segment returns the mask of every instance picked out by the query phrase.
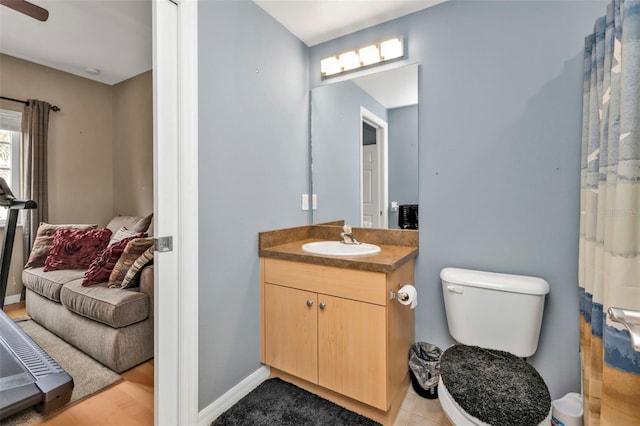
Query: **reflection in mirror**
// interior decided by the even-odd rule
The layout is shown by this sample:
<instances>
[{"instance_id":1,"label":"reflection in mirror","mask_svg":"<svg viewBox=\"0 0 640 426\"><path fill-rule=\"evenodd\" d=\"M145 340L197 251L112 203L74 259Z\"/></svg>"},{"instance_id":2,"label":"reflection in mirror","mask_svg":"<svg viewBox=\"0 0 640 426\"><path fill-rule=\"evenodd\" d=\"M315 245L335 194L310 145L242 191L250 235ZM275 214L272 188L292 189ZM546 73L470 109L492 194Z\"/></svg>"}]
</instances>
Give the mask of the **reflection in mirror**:
<instances>
[{"instance_id":1,"label":"reflection in mirror","mask_svg":"<svg viewBox=\"0 0 640 426\"><path fill-rule=\"evenodd\" d=\"M321 223L344 219L345 223L364 227L417 229L417 219L414 214L418 200L418 65L409 65L314 88L311 92L311 155L312 187L318 201L317 207L313 212L313 223Z\"/></svg>"}]
</instances>

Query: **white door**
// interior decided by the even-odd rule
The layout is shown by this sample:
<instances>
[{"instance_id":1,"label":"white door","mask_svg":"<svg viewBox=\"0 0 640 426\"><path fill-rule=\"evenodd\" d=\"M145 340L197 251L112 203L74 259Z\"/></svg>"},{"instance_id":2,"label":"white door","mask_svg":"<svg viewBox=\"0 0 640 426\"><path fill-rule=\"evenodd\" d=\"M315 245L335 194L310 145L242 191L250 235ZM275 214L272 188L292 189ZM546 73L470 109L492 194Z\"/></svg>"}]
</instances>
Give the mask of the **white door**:
<instances>
[{"instance_id":1,"label":"white door","mask_svg":"<svg viewBox=\"0 0 640 426\"><path fill-rule=\"evenodd\" d=\"M363 145L362 150L363 162L361 175L363 192L362 197L362 227L372 228L373 227L377 228L380 227L379 190L378 163L377 144Z\"/></svg>"},{"instance_id":2,"label":"white door","mask_svg":"<svg viewBox=\"0 0 640 426\"><path fill-rule=\"evenodd\" d=\"M360 111L360 214L362 227L388 228L388 148L387 144L388 138L388 123L365 108L361 106ZM364 123L375 129L375 144L364 145Z\"/></svg>"},{"instance_id":3,"label":"white door","mask_svg":"<svg viewBox=\"0 0 640 426\"><path fill-rule=\"evenodd\" d=\"M190 425L198 423L198 305L197 297L198 283L198 260L197 147L197 2L182 0L160 0L152 2L153 24L154 165L154 233L156 238L172 236L172 251L156 252L154 262L155 297L154 328L155 353L154 370L155 395L154 400L154 425Z\"/></svg>"}]
</instances>

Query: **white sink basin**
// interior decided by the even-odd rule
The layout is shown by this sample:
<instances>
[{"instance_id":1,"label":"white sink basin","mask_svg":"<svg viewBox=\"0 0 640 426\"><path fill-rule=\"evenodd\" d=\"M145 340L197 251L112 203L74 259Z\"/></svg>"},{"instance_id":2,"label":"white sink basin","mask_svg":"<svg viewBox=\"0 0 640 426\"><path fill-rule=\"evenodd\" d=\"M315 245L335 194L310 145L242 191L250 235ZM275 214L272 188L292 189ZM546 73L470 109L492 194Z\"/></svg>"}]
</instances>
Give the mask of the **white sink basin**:
<instances>
[{"instance_id":1,"label":"white sink basin","mask_svg":"<svg viewBox=\"0 0 640 426\"><path fill-rule=\"evenodd\" d=\"M321 241L317 242L307 243L302 245L302 249L307 252L322 255L345 256L357 256L374 254L380 252L380 247L372 244L363 243L355 245L345 244L339 241Z\"/></svg>"}]
</instances>

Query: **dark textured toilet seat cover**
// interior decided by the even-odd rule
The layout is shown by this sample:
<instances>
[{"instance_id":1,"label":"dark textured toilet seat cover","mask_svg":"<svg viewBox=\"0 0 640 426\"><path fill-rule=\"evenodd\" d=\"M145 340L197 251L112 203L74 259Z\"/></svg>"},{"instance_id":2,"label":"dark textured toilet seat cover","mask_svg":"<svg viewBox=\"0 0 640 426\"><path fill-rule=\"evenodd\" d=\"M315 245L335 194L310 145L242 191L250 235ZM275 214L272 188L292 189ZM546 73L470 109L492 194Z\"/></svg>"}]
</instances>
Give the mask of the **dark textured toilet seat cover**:
<instances>
[{"instance_id":1,"label":"dark textured toilet seat cover","mask_svg":"<svg viewBox=\"0 0 640 426\"><path fill-rule=\"evenodd\" d=\"M457 404L469 414L484 422L494 426L530 426L537 425L547 417L550 411L551 400L548 388L539 373L526 361L508 352L464 345L451 346L441 355L440 374L446 388Z\"/></svg>"}]
</instances>

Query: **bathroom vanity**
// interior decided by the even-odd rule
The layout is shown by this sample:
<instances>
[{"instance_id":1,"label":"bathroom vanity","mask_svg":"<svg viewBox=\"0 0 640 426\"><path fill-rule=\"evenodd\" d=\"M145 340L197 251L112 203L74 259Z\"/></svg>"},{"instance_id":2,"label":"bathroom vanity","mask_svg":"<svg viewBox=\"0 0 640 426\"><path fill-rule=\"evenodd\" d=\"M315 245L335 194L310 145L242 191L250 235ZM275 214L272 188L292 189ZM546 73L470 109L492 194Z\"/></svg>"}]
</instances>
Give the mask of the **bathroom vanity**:
<instances>
[{"instance_id":1,"label":"bathroom vanity","mask_svg":"<svg viewBox=\"0 0 640 426\"><path fill-rule=\"evenodd\" d=\"M355 228L354 233L359 240L378 245L382 249L379 253L361 256L337 256L312 254L302 250L302 245L309 242L340 240L340 226L310 226L260 233L262 326L261 335L261 361L271 367L271 374L297 385L384 424L392 424L408 387L408 351L414 340L414 311L390 297L390 291L397 292L403 284L414 284L414 260L418 253L417 232L410 231Z\"/></svg>"}]
</instances>

